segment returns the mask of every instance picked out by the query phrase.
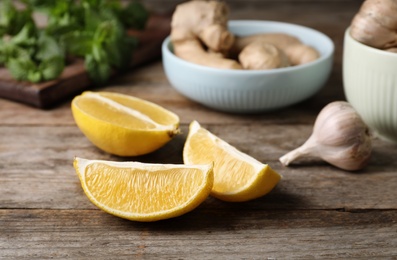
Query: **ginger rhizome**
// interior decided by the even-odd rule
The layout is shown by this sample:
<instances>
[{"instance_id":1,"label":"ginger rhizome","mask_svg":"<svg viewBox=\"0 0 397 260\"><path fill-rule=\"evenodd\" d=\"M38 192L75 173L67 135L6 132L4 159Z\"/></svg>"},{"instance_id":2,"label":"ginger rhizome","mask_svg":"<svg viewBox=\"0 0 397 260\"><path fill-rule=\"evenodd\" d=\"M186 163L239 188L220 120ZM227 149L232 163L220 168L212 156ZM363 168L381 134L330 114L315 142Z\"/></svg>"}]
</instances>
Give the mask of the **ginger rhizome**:
<instances>
[{"instance_id":1,"label":"ginger rhizome","mask_svg":"<svg viewBox=\"0 0 397 260\"><path fill-rule=\"evenodd\" d=\"M351 24L350 31L351 36L358 41L366 45L376 48L393 52L396 52L397 42L397 0L366 0L362 5L358 12L354 17Z\"/></svg>"},{"instance_id":2,"label":"ginger rhizome","mask_svg":"<svg viewBox=\"0 0 397 260\"><path fill-rule=\"evenodd\" d=\"M287 34L281 33L268 33L264 34L257 34L244 37L237 37L232 48L232 53L240 53L239 59L245 59L241 53L247 47L254 42L259 42L267 45L271 45L283 52L286 56L290 65L293 66L307 63L318 59L320 55L317 50L310 46L304 44L297 38L293 36ZM286 63L281 62L279 67L285 67ZM265 55L262 51L260 55Z\"/></svg>"},{"instance_id":3,"label":"ginger rhizome","mask_svg":"<svg viewBox=\"0 0 397 260\"><path fill-rule=\"evenodd\" d=\"M242 65L244 69L252 69L261 70L278 68L290 66L290 63L286 54L274 45L265 42L257 41L253 41L253 42L244 47L239 54L238 59Z\"/></svg>"},{"instance_id":4,"label":"ginger rhizome","mask_svg":"<svg viewBox=\"0 0 397 260\"><path fill-rule=\"evenodd\" d=\"M212 67L226 69L245 69L258 70L271 69L304 64L315 60L321 55L313 48L302 43L298 38L283 33L261 34L243 37L238 37L229 31L227 26L229 10L225 3L212 0L208 1L200 0L193 0L178 5L173 15L171 25L171 39L174 49L174 54L183 59L197 64Z\"/></svg>"},{"instance_id":5,"label":"ginger rhizome","mask_svg":"<svg viewBox=\"0 0 397 260\"><path fill-rule=\"evenodd\" d=\"M234 35L228 31L227 27L228 15L228 8L223 2L211 1L191 1L178 5L173 15L171 25L171 38L173 45L175 54L185 60L198 64L213 67L231 69L242 69L241 65L235 60L224 58L223 55L214 55L214 53L223 53L228 51L234 42Z\"/></svg>"}]
</instances>

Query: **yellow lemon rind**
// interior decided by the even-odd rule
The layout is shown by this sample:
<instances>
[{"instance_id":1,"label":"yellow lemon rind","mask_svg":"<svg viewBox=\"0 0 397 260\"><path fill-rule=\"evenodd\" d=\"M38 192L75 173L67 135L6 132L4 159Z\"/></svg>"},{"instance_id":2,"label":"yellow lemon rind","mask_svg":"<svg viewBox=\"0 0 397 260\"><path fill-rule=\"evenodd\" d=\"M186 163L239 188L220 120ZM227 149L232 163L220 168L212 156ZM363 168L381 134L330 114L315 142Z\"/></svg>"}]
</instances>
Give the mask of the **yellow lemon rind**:
<instances>
[{"instance_id":1,"label":"yellow lemon rind","mask_svg":"<svg viewBox=\"0 0 397 260\"><path fill-rule=\"evenodd\" d=\"M141 165L151 166L156 166L156 164L145 164L137 162L115 162L100 160L89 160L77 157L75 157L73 164L82 186L84 192L89 200L100 209L112 215L129 220L143 222L150 222L162 220L180 216L191 211L200 205L210 194L214 180L213 171L213 164L203 165L193 165L189 166L185 165L165 164L160 166L179 168L186 168L188 167L201 169L205 174L203 178L204 180L202 185L198 187L196 193L183 203L171 209L160 211L162 212L146 213L127 212L111 208L98 201L91 192L85 181L85 175L84 170L89 164L96 163L104 163L114 167Z\"/></svg>"},{"instance_id":2,"label":"yellow lemon rind","mask_svg":"<svg viewBox=\"0 0 397 260\"><path fill-rule=\"evenodd\" d=\"M75 121L78 127L88 140L100 149L108 153L120 156L137 156L150 153L160 148L170 141L175 135L179 133L179 124L175 125L173 130L157 130L153 129L147 130L140 130L130 129L120 126L116 126L94 117L79 110L74 106L72 106L72 111L74 115ZM95 130L90 127L92 125L96 125ZM140 145L136 145L138 141Z\"/></svg>"},{"instance_id":3,"label":"yellow lemon rind","mask_svg":"<svg viewBox=\"0 0 397 260\"><path fill-rule=\"evenodd\" d=\"M218 192L213 189L211 192L211 196L215 197L221 200L231 202L242 202L251 200L259 198L269 193L278 184L282 177L282 176L275 171L267 164L263 164L262 170L249 182L245 186L241 187L241 189L226 193Z\"/></svg>"},{"instance_id":4,"label":"yellow lemon rind","mask_svg":"<svg viewBox=\"0 0 397 260\"><path fill-rule=\"evenodd\" d=\"M200 124L196 121L192 121L189 127L189 131L186 143L188 143L189 139L198 131L201 129L205 130L209 137L229 154L233 154L246 161L251 163L251 164L255 170L255 173L252 178L247 181L246 184L238 189L226 191L217 191L215 182L210 195L221 200L231 202L242 202L252 200L263 196L269 193L278 183L282 178L282 176L271 168L268 164L263 164L247 154L240 151L226 142L200 126ZM183 150L183 159L185 164L194 164L194 162L190 161L187 151L188 150L186 144ZM217 174L216 169L214 169L214 174Z\"/></svg>"},{"instance_id":5,"label":"yellow lemon rind","mask_svg":"<svg viewBox=\"0 0 397 260\"><path fill-rule=\"evenodd\" d=\"M99 92L98 94L92 94L92 92L84 92L83 94L74 98L71 106L73 116L78 127L91 143L92 143L100 149L108 153L120 156L137 156L150 153L160 148L170 141L175 135L179 133L179 117L175 114L151 102L129 96L108 92ZM97 118L81 110L78 106L78 102L79 98L89 95L100 95L99 93L104 93L108 95L121 96L147 104L173 117L176 123L160 129L147 129L143 130L139 129L132 129L118 125L114 125L99 118Z\"/></svg>"}]
</instances>

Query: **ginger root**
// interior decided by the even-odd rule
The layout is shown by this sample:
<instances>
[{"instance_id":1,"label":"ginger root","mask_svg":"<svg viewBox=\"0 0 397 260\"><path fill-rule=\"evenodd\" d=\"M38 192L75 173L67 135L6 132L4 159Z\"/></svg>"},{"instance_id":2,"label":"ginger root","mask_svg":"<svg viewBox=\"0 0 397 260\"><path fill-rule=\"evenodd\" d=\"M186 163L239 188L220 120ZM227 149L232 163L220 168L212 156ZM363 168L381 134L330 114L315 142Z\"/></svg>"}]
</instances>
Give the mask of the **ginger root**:
<instances>
[{"instance_id":1,"label":"ginger root","mask_svg":"<svg viewBox=\"0 0 397 260\"><path fill-rule=\"evenodd\" d=\"M243 48L239 55L239 60L242 65L244 69L257 70L264 70L277 68L286 67L290 65L289 61L285 53L275 46L275 45L259 41L254 41Z\"/></svg>"},{"instance_id":2,"label":"ginger root","mask_svg":"<svg viewBox=\"0 0 397 260\"><path fill-rule=\"evenodd\" d=\"M241 65L235 60L229 59L224 58L222 54L213 52L206 51L198 40L187 40L181 43L174 44L174 50L175 54L183 59L191 62L197 64L210 67L226 69L242 69Z\"/></svg>"},{"instance_id":3,"label":"ginger root","mask_svg":"<svg viewBox=\"0 0 397 260\"><path fill-rule=\"evenodd\" d=\"M224 58L220 55L214 55L213 52L228 52L234 41L234 35L227 30L228 13L228 9L225 3L216 1L200 1L194 0L178 5L173 15L171 25L171 40L173 44L175 54L185 60L198 64L217 68L236 69L241 69L242 67L237 61Z\"/></svg>"},{"instance_id":4,"label":"ginger root","mask_svg":"<svg viewBox=\"0 0 397 260\"><path fill-rule=\"evenodd\" d=\"M319 54L317 50L309 46L304 44L297 38L293 36L287 34L281 33L267 33L265 34L257 34L244 37L237 37L231 50L233 54L239 53L248 45L253 42L260 42L274 45L275 46L285 53L289 61L292 66L297 65L304 64L315 60L319 58Z\"/></svg>"},{"instance_id":5,"label":"ginger root","mask_svg":"<svg viewBox=\"0 0 397 260\"><path fill-rule=\"evenodd\" d=\"M386 50L397 46L397 0L366 0L359 9L359 12L354 17L351 23L350 32L351 36L358 41L366 45L376 48Z\"/></svg>"},{"instance_id":6,"label":"ginger root","mask_svg":"<svg viewBox=\"0 0 397 260\"><path fill-rule=\"evenodd\" d=\"M307 63L317 59L320 55L315 49L302 43L298 38L285 34L280 33L266 34L261 34L244 37L237 37L228 31L227 25L228 19L228 9L225 3L214 0L192 0L178 5L173 15L171 25L171 39L174 49L174 54L183 59L200 65L225 69L270 69L297 65Z\"/></svg>"}]
</instances>

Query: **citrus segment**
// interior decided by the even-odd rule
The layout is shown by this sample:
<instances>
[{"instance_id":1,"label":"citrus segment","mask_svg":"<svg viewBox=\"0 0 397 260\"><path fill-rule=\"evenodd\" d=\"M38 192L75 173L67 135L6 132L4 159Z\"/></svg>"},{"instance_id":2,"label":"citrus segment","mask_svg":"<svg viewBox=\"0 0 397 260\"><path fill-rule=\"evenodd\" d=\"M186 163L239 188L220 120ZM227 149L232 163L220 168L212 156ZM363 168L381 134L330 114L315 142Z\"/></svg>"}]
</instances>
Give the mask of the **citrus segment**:
<instances>
[{"instance_id":1,"label":"citrus segment","mask_svg":"<svg viewBox=\"0 0 397 260\"><path fill-rule=\"evenodd\" d=\"M86 137L95 145L99 148L109 153L121 156L135 156L149 153L156 150L171 140L173 136L179 132L179 117L173 113L153 103L127 95L108 92L87 92L75 97L72 102L72 111L76 124Z\"/></svg>"},{"instance_id":2,"label":"citrus segment","mask_svg":"<svg viewBox=\"0 0 397 260\"><path fill-rule=\"evenodd\" d=\"M97 160L89 160L81 158L75 158L74 162L74 166L79 177L83 190L91 202L101 209L110 214L131 220L146 222L160 220L179 216L192 210L200 204L209 196L213 183L213 177L212 164L200 165L150 164L135 162L117 162Z\"/></svg>"},{"instance_id":3,"label":"citrus segment","mask_svg":"<svg viewBox=\"0 0 397 260\"><path fill-rule=\"evenodd\" d=\"M203 129L197 121L193 121L190 125L189 132L183 151L183 159L185 164L202 164L214 162L214 183L211 195L225 201L246 201L260 197L268 193L274 188L282 177L268 165L260 162L248 155L240 151L204 128Z\"/></svg>"}]
</instances>

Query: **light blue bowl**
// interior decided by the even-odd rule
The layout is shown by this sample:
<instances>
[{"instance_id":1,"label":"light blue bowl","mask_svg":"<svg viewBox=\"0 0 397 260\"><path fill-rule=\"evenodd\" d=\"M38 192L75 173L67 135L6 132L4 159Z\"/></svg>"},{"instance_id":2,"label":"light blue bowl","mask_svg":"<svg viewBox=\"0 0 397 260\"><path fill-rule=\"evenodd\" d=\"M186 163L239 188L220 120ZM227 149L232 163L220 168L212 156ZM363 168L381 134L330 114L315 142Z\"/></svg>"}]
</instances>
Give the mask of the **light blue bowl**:
<instances>
[{"instance_id":1,"label":"light blue bowl","mask_svg":"<svg viewBox=\"0 0 397 260\"><path fill-rule=\"evenodd\" d=\"M293 105L310 97L320 90L327 80L332 69L334 45L330 38L322 33L312 29L298 25L271 21L229 21L229 30L236 35L241 36L259 33L286 33L298 37L302 42L311 46L318 50L320 54L320 58L310 63L297 66L267 70L233 70L213 68L195 64L184 60L174 55L170 36L165 39L162 45L162 56L165 73L172 86L179 92L192 100L214 109L227 112L240 113L254 113L270 111Z\"/></svg>"}]
</instances>

